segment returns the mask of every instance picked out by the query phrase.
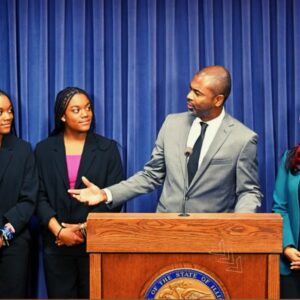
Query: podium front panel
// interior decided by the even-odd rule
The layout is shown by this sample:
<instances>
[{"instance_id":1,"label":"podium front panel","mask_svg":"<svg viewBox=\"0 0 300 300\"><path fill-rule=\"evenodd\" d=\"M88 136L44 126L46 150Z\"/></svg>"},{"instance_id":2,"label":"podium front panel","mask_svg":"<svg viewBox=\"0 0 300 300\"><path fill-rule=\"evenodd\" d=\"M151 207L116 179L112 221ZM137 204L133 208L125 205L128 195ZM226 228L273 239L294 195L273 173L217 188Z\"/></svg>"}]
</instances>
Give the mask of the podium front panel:
<instances>
[{"instance_id":1,"label":"podium front panel","mask_svg":"<svg viewBox=\"0 0 300 300\"><path fill-rule=\"evenodd\" d=\"M279 257L282 235L281 231L282 221L281 216L274 214L193 214L190 219L180 218L174 214L91 214L88 220L88 242L87 246L91 259L91 280L90 284L91 290L90 298L116 299L141 298L185 298L190 297L219 298L254 299L279 298Z\"/></svg>"}]
</instances>

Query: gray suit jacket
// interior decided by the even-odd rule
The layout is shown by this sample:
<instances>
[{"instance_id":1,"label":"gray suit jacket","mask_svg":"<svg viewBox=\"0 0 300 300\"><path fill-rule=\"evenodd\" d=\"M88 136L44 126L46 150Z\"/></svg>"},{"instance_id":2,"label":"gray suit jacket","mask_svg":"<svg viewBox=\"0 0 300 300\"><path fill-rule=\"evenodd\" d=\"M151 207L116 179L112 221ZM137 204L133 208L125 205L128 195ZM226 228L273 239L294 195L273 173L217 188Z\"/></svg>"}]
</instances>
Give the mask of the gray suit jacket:
<instances>
[{"instance_id":1,"label":"gray suit jacket","mask_svg":"<svg viewBox=\"0 0 300 300\"><path fill-rule=\"evenodd\" d=\"M185 193L186 197L186 211L203 213L216 212L255 212L257 207L261 205L261 195L258 179L258 166L256 154L257 150L257 135L243 124L226 113L221 125L191 184L187 187L186 160L184 154L188 136L194 117L188 112L176 114L172 114L167 117L159 133L149 162L145 165L144 170L137 173L125 181L109 187L113 198L113 206L118 205L133 197L149 192L163 184L163 190L157 208L157 212L181 212Z\"/></svg>"}]
</instances>

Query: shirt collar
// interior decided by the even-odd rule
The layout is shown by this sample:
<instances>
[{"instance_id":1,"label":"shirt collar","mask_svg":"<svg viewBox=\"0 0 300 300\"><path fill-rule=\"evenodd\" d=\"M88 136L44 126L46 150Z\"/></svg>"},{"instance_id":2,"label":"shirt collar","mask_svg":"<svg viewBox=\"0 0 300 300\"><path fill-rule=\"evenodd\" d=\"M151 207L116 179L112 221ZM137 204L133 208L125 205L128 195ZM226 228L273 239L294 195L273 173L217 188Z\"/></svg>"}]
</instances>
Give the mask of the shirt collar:
<instances>
[{"instance_id":1,"label":"shirt collar","mask_svg":"<svg viewBox=\"0 0 300 300\"><path fill-rule=\"evenodd\" d=\"M205 123L211 126L211 125L215 126L214 125L220 124L225 116L225 108L223 107L221 112L220 115L213 119L209 121L206 121ZM205 122L200 119L202 118L196 117L194 121L195 122L199 123L200 122Z\"/></svg>"}]
</instances>

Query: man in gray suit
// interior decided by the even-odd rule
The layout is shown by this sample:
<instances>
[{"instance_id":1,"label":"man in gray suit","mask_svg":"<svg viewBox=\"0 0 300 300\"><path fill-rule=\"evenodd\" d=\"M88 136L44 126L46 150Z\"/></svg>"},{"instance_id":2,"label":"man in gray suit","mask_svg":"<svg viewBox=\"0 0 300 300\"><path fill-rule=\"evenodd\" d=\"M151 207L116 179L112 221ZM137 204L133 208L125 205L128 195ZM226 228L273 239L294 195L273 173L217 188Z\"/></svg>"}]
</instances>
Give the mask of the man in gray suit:
<instances>
[{"instance_id":1,"label":"man in gray suit","mask_svg":"<svg viewBox=\"0 0 300 300\"><path fill-rule=\"evenodd\" d=\"M255 212L260 205L262 196L258 182L257 143L257 135L244 125L224 111L224 103L230 93L231 87L231 80L230 73L223 66L209 66L196 73L190 83L190 90L187 97L188 112L168 115L164 122L157 138L150 161L146 163L144 169L126 180L102 190L85 178L81 178L88 188L68 191L79 201L94 205L105 201L114 207L120 205L133 197L152 191L159 186L163 185L162 193L157 207L157 212L183 212L181 211L206 213L213 212Z\"/></svg>"}]
</instances>

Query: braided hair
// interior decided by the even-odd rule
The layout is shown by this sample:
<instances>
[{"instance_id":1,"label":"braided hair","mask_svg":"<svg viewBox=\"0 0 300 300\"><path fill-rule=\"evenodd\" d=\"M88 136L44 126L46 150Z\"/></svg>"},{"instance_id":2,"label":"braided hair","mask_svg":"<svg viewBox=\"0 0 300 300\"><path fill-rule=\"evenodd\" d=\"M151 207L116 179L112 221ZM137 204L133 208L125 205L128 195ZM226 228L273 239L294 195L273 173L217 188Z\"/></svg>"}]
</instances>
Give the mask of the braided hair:
<instances>
[{"instance_id":1,"label":"braided hair","mask_svg":"<svg viewBox=\"0 0 300 300\"><path fill-rule=\"evenodd\" d=\"M295 147L290 150L287 156L286 162L285 164L286 170L291 172L294 176L299 170L300 172L300 144L297 144L299 145Z\"/></svg>"},{"instance_id":2,"label":"braided hair","mask_svg":"<svg viewBox=\"0 0 300 300\"><path fill-rule=\"evenodd\" d=\"M6 96L10 102L12 108L13 116L14 114L14 109L13 104L10 97L7 93L2 90L0 90L0 96ZM16 135L15 123L14 120L15 120L13 117L11 128L11 132L9 133Z\"/></svg>"},{"instance_id":3,"label":"braided hair","mask_svg":"<svg viewBox=\"0 0 300 300\"><path fill-rule=\"evenodd\" d=\"M67 87L57 93L54 110L55 118L55 126L54 130L50 133L50 137L58 134L64 131L65 125L63 121L61 119L63 116L69 103L75 94L83 94L87 97L90 102L92 113L93 111L93 104L90 97L87 93L86 91L77 87ZM89 131L93 131L95 122L94 120L94 116L93 115L92 123Z\"/></svg>"}]
</instances>

